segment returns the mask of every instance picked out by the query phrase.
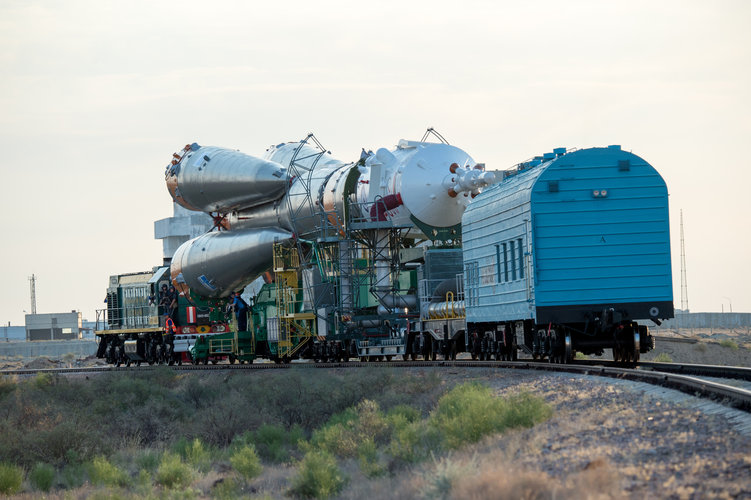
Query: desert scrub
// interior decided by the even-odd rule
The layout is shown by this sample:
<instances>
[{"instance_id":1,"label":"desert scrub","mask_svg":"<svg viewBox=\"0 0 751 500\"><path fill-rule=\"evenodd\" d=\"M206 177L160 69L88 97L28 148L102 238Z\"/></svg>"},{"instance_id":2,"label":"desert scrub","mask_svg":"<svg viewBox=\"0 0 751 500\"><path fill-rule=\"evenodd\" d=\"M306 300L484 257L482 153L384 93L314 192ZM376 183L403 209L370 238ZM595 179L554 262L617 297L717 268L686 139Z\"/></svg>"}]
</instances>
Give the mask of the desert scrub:
<instances>
[{"instance_id":1,"label":"desert scrub","mask_svg":"<svg viewBox=\"0 0 751 500\"><path fill-rule=\"evenodd\" d=\"M7 396L16 390L17 385L13 379L9 376L4 375L0 375L0 402Z\"/></svg>"},{"instance_id":2,"label":"desert scrub","mask_svg":"<svg viewBox=\"0 0 751 500\"><path fill-rule=\"evenodd\" d=\"M367 438L358 445L357 454L361 471L368 477L377 477L383 475L387 472L386 466L380 462L379 457L378 449L372 438Z\"/></svg>"},{"instance_id":3,"label":"desert scrub","mask_svg":"<svg viewBox=\"0 0 751 500\"><path fill-rule=\"evenodd\" d=\"M118 486L123 487L128 484L129 478L127 474L103 456L98 456L93 459L88 468L88 472L89 478L93 484L107 486Z\"/></svg>"},{"instance_id":4,"label":"desert scrub","mask_svg":"<svg viewBox=\"0 0 751 500\"><path fill-rule=\"evenodd\" d=\"M673 361L672 357L669 354L662 352L658 354L657 354L654 359L653 361L656 362L668 363L672 363Z\"/></svg>"},{"instance_id":5,"label":"desert scrub","mask_svg":"<svg viewBox=\"0 0 751 500\"><path fill-rule=\"evenodd\" d=\"M724 347L729 348L733 350L738 350L739 348L738 344L730 339L726 339L721 341L720 340L719 344Z\"/></svg>"},{"instance_id":6,"label":"desert scrub","mask_svg":"<svg viewBox=\"0 0 751 500\"><path fill-rule=\"evenodd\" d=\"M394 428L390 443L388 444L387 451L397 462L410 463L414 463L419 462L429 457L431 453L439 451L443 448L442 437L439 430L434 426L428 425L428 420L418 420L411 422L407 422Z\"/></svg>"},{"instance_id":7,"label":"desert scrub","mask_svg":"<svg viewBox=\"0 0 751 500\"><path fill-rule=\"evenodd\" d=\"M210 468L212 461L212 451L206 447L198 437L190 441L182 438L173 445L173 449L184 461L193 466L202 472L207 472Z\"/></svg>"},{"instance_id":8,"label":"desert scrub","mask_svg":"<svg viewBox=\"0 0 751 500\"><path fill-rule=\"evenodd\" d=\"M254 447L251 445L245 445L230 456L230 462L233 468L243 477L247 480L250 480L258 476L262 472L263 468Z\"/></svg>"},{"instance_id":9,"label":"desert scrub","mask_svg":"<svg viewBox=\"0 0 751 500\"><path fill-rule=\"evenodd\" d=\"M310 450L305 455L298 468L298 474L293 479L292 494L306 498L313 498L324 499L335 495L341 491L347 481L338 467L336 460L332 455L325 451Z\"/></svg>"},{"instance_id":10,"label":"desert scrub","mask_svg":"<svg viewBox=\"0 0 751 500\"><path fill-rule=\"evenodd\" d=\"M429 417L429 424L439 430L446 446L451 449L458 448L466 444L478 442L484 436L517 427L530 427L549 418L552 414L552 409L543 399L527 393L523 393L503 398L494 397L490 388L474 383L467 383L455 387L440 399L436 408Z\"/></svg>"},{"instance_id":11,"label":"desert scrub","mask_svg":"<svg viewBox=\"0 0 751 500\"><path fill-rule=\"evenodd\" d=\"M160 464L157 469L156 476L156 482L168 488L185 488L190 484L193 478L193 471L190 466L182 462L180 456L172 453L165 453L162 457Z\"/></svg>"},{"instance_id":12,"label":"desert scrub","mask_svg":"<svg viewBox=\"0 0 751 500\"><path fill-rule=\"evenodd\" d=\"M30 472L28 477L29 481L34 488L39 491L48 492L51 488L55 478L56 472L54 467L48 464L38 463L34 467Z\"/></svg>"},{"instance_id":13,"label":"desert scrub","mask_svg":"<svg viewBox=\"0 0 751 500\"><path fill-rule=\"evenodd\" d=\"M437 459L433 458L433 462L432 467L427 469L423 474L423 480L425 484L425 496L428 498L448 498L455 483L461 478L467 476L471 476L477 471L477 464L475 458L463 461L459 460L455 460L450 456Z\"/></svg>"},{"instance_id":14,"label":"desert scrub","mask_svg":"<svg viewBox=\"0 0 751 500\"><path fill-rule=\"evenodd\" d=\"M324 427L314 432L311 441L312 448L325 450L332 454L342 458L350 458L358 456L358 450L361 443L368 439L376 443L386 443L388 436L389 424L385 416L381 411L378 403L367 399L362 401L355 406L333 416Z\"/></svg>"},{"instance_id":15,"label":"desert scrub","mask_svg":"<svg viewBox=\"0 0 751 500\"><path fill-rule=\"evenodd\" d=\"M11 495L19 492L23 483L24 475L23 471L21 468L11 464L4 463L0 463L0 493Z\"/></svg>"},{"instance_id":16,"label":"desert scrub","mask_svg":"<svg viewBox=\"0 0 751 500\"><path fill-rule=\"evenodd\" d=\"M282 463L291 459L291 450L297 447L297 443L303 439L303 429L298 425L294 425L291 429L286 429L279 425L264 424L256 430L245 434L242 439L247 443L253 443L258 454L265 460L277 463Z\"/></svg>"},{"instance_id":17,"label":"desert scrub","mask_svg":"<svg viewBox=\"0 0 751 500\"><path fill-rule=\"evenodd\" d=\"M142 449L137 452L135 456L135 463L141 470L145 470L152 473L156 470L160 462L160 452L150 449Z\"/></svg>"}]
</instances>

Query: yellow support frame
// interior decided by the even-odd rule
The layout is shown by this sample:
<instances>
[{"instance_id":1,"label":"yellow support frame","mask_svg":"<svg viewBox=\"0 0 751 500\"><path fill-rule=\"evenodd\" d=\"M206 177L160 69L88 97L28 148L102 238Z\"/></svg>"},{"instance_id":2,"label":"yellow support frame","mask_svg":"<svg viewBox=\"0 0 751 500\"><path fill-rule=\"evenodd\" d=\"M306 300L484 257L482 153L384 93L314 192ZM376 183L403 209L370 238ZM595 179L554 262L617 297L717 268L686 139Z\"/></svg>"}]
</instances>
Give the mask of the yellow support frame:
<instances>
[{"instance_id":1,"label":"yellow support frame","mask_svg":"<svg viewBox=\"0 0 751 500\"><path fill-rule=\"evenodd\" d=\"M297 312L301 305L297 298L301 293L299 269L300 263L299 255L296 248L287 247L282 244L275 244L273 251L273 267L276 283L276 302L279 325L278 354L279 358L290 358L305 345L308 339L316 336L316 315L312 312Z\"/></svg>"}]
</instances>

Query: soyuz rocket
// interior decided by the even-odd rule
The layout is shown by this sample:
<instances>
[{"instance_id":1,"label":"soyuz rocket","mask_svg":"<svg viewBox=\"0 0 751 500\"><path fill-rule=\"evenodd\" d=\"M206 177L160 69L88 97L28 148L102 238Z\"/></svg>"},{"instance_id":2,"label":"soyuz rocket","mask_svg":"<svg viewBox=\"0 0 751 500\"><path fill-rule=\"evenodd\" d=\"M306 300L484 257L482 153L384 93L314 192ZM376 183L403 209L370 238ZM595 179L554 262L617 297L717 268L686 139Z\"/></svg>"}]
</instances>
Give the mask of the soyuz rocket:
<instances>
[{"instance_id":1,"label":"soyuz rocket","mask_svg":"<svg viewBox=\"0 0 751 500\"><path fill-rule=\"evenodd\" d=\"M375 153L364 151L358 162L346 163L311 145L307 140L271 146L261 159L235 150L190 144L174 155L165 172L166 183L173 200L187 209L206 212L214 218L218 230L208 232L181 245L174 254L171 265L171 274L174 285L182 292L192 291L202 296L219 298L241 289L272 267L272 247L275 243L294 238L315 239L321 229L323 221L343 236L346 219L345 210L356 210L361 220L390 221L396 226L409 228L410 233L419 236L429 228L450 228L460 223L463 212L470 201L484 187L496 181L495 176L461 149L449 144L401 140L394 149L379 148Z\"/></svg>"}]
</instances>

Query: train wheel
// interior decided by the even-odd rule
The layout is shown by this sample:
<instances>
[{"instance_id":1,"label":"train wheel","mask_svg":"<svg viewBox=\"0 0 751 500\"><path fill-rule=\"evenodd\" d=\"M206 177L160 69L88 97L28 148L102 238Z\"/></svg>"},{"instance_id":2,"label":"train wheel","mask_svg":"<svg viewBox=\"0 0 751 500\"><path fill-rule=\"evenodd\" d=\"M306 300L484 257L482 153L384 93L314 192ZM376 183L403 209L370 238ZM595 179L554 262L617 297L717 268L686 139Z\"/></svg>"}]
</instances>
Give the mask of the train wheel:
<instances>
[{"instance_id":1,"label":"train wheel","mask_svg":"<svg viewBox=\"0 0 751 500\"><path fill-rule=\"evenodd\" d=\"M386 361L389 362L392 360L392 355L386 355L385 358Z\"/></svg>"},{"instance_id":2,"label":"train wheel","mask_svg":"<svg viewBox=\"0 0 751 500\"><path fill-rule=\"evenodd\" d=\"M404 354L402 355L403 361L409 361L411 358L409 354Z\"/></svg>"},{"instance_id":3,"label":"train wheel","mask_svg":"<svg viewBox=\"0 0 751 500\"><path fill-rule=\"evenodd\" d=\"M411 355L411 359L414 361L416 361L418 356L417 355L416 353L412 353Z\"/></svg>"},{"instance_id":4,"label":"train wheel","mask_svg":"<svg viewBox=\"0 0 751 500\"><path fill-rule=\"evenodd\" d=\"M229 364L235 364L236 360L236 358L234 354L230 354L228 357Z\"/></svg>"}]
</instances>

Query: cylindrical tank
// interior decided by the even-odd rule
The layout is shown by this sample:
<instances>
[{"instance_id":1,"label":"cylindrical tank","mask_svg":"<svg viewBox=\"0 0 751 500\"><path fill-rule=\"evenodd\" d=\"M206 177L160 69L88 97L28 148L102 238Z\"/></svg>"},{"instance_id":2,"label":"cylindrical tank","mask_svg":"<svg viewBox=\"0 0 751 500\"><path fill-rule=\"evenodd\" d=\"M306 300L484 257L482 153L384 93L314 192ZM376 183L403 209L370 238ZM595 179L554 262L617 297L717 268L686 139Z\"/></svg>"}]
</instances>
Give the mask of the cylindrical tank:
<instances>
[{"instance_id":1,"label":"cylindrical tank","mask_svg":"<svg viewBox=\"0 0 751 500\"><path fill-rule=\"evenodd\" d=\"M167 186L174 200L181 205L191 210L225 213L229 211L258 205L276 200L283 195L287 182L287 170L277 163L247 155L238 151L214 147L202 147L193 143L176 156L166 173Z\"/></svg>"},{"instance_id":2,"label":"cylindrical tank","mask_svg":"<svg viewBox=\"0 0 751 500\"><path fill-rule=\"evenodd\" d=\"M234 291L243 289L250 282L269 268L273 244L291 238L290 232L277 228L264 228L233 231L210 232L186 242L178 248L173 257L170 270L173 283L179 291L186 293L186 286L204 297L227 297Z\"/></svg>"}]
</instances>

